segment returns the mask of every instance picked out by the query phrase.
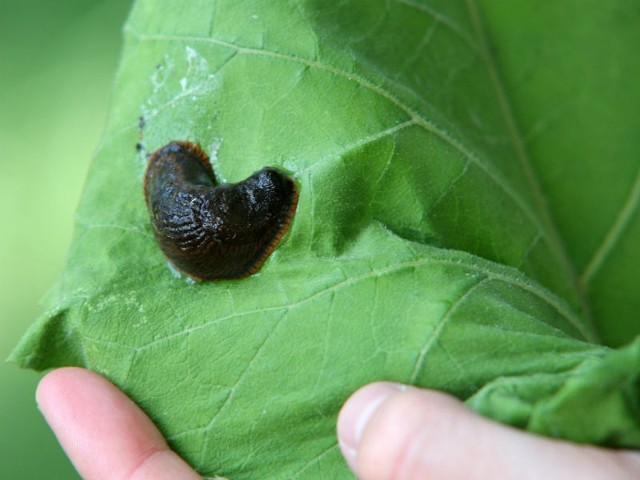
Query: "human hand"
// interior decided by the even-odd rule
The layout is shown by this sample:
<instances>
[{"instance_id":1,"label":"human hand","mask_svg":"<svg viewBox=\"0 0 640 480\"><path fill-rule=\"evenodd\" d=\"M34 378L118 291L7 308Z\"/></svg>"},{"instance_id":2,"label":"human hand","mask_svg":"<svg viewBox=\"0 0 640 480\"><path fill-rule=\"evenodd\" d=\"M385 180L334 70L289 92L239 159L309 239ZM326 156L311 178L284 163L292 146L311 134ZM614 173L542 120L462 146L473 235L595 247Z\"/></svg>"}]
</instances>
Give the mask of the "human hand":
<instances>
[{"instance_id":1,"label":"human hand","mask_svg":"<svg viewBox=\"0 0 640 480\"><path fill-rule=\"evenodd\" d=\"M338 433L341 447L350 466L364 480L391 479L513 479L542 478L549 480L572 478L617 480L640 478L640 452L612 451L541 438L487 420L466 409L460 402L444 394L386 383L376 383L358 390L344 406L339 416ZM171 450L146 415L118 389L99 375L79 368L64 368L52 372L43 378L38 388L37 399L41 410L82 477L86 479L161 480L187 480L202 478Z\"/></svg>"},{"instance_id":2,"label":"human hand","mask_svg":"<svg viewBox=\"0 0 640 480\"><path fill-rule=\"evenodd\" d=\"M116 479L127 480L189 480L202 478L169 448L159 432L142 410L113 384L97 374L84 369L69 367L52 371L41 380L36 393L38 405L62 446L83 479L88 480Z\"/></svg>"},{"instance_id":3,"label":"human hand","mask_svg":"<svg viewBox=\"0 0 640 480\"><path fill-rule=\"evenodd\" d=\"M357 391L343 407L338 420L338 436L341 449L351 468L361 480L408 480L425 479L442 480L529 479L562 480L573 478L584 480L628 480L640 478L640 451L616 451L544 438L493 422L470 411L460 401L442 393L389 383L382 382L369 385Z\"/></svg>"}]
</instances>

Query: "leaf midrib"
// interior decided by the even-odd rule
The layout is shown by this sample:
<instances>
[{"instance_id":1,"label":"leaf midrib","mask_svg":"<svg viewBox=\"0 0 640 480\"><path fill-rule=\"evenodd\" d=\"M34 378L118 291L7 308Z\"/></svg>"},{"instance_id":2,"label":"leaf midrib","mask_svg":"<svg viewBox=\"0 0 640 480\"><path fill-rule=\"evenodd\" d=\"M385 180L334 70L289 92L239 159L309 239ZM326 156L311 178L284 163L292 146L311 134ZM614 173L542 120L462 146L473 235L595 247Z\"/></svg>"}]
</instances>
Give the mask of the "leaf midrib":
<instances>
[{"instance_id":1,"label":"leaf midrib","mask_svg":"<svg viewBox=\"0 0 640 480\"><path fill-rule=\"evenodd\" d=\"M587 323L588 328L597 336L597 331L582 283L578 273L569 256L568 252L557 225L550 210L537 173L525 146L523 136L517 124L511 103L507 94L506 88L495 59L489 46L486 31L476 4L475 0L465 0L472 26L480 48L480 55L484 62L490 78L497 99L500 112L506 124L507 132L513 146L517 158L525 174L526 180L533 195L533 200L543 223L543 229L546 233L545 237L549 242L551 247L555 249L563 268L572 282L572 286L580 304L582 316Z\"/></svg>"}]
</instances>

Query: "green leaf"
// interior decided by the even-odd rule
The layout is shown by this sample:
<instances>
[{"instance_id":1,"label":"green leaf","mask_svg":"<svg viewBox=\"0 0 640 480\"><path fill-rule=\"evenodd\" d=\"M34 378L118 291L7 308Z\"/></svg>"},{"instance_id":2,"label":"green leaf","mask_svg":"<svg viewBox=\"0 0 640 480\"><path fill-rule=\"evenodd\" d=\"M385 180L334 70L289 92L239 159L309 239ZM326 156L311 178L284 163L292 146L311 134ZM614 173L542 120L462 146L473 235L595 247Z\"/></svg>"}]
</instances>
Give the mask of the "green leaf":
<instances>
[{"instance_id":1,"label":"green leaf","mask_svg":"<svg viewBox=\"0 0 640 480\"><path fill-rule=\"evenodd\" d=\"M76 234L65 270L49 298L50 307L13 352L15 362L36 369L79 364L106 375L145 409L178 452L204 475L234 478L348 478L336 444L335 419L341 404L358 387L375 379L408 382L453 393L487 416L546 435L613 446L640 447L640 351L637 286L640 281L640 195L638 59L640 1L499 2L391 0L217 1L139 0L131 13L107 131L95 157L78 213ZM196 141L210 154L217 177L236 182L268 164L292 173L300 191L298 210L283 241L257 274L243 280L195 284L171 271L154 241L141 191L147 153L174 139Z\"/></svg>"}]
</instances>

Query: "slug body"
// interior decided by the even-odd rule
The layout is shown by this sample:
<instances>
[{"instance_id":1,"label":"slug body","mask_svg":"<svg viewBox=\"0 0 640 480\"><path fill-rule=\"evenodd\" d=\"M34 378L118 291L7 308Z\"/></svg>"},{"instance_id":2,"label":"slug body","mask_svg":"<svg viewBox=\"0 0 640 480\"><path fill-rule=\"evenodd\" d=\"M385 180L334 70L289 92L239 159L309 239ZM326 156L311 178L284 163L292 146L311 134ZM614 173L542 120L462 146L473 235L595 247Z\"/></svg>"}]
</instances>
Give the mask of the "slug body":
<instances>
[{"instance_id":1,"label":"slug body","mask_svg":"<svg viewBox=\"0 0 640 480\"><path fill-rule=\"evenodd\" d=\"M288 228L296 208L298 195L293 180L272 167L264 168L240 183L216 185L215 177L208 158L198 145L189 142L173 141L155 151L151 154L145 177L144 192L155 237L163 253L178 270L199 281L241 278L255 273L274 249Z\"/></svg>"}]
</instances>

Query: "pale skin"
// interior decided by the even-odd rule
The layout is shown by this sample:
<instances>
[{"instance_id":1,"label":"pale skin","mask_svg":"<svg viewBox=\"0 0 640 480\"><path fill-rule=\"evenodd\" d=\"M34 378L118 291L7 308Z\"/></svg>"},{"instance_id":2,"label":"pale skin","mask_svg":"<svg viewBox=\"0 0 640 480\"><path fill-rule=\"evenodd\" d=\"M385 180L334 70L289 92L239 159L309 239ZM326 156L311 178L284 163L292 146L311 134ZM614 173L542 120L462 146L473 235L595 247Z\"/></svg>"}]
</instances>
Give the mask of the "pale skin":
<instances>
[{"instance_id":1,"label":"pale skin","mask_svg":"<svg viewBox=\"0 0 640 480\"><path fill-rule=\"evenodd\" d=\"M564 480L568 478L620 480L640 479L640 451L614 451L543 438L494 423L475 414L454 398L436 392L381 382L362 387L348 400L340 413L337 427L339 444L348 464L361 480L427 479L432 480L529 479ZM74 465L84 480L187 480L202 478L170 449L156 428L142 411L114 385L95 373L79 368L62 368L45 375L37 390L38 405Z\"/></svg>"}]
</instances>

